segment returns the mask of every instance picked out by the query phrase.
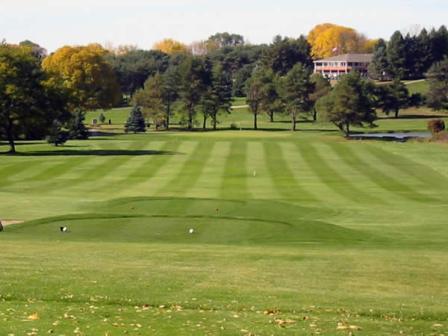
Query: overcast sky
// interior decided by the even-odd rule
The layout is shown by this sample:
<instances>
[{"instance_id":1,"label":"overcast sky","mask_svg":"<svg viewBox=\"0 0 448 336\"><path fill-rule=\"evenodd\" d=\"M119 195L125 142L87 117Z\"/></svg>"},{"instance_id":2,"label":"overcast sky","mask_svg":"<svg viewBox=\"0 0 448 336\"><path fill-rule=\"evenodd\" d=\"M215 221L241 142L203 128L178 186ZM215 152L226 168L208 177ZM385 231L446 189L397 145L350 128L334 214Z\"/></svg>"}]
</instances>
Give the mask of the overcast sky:
<instances>
[{"instance_id":1,"label":"overcast sky","mask_svg":"<svg viewBox=\"0 0 448 336\"><path fill-rule=\"evenodd\" d=\"M91 42L122 44L135 44L144 49L150 49L155 42L166 37L171 37L188 43L206 38L214 33L227 31L241 34L252 43L270 42L276 34L293 37L305 34L316 24L326 22L335 23L352 27L372 38L380 37L387 38L396 30L407 30L416 25L430 27L448 24L448 0L376 0L372 1L354 0L337 1L333 0L222 0L218 1L206 0L0 0L0 39L6 39L10 44L29 39L52 51L66 44L85 44Z\"/></svg>"}]
</instances>

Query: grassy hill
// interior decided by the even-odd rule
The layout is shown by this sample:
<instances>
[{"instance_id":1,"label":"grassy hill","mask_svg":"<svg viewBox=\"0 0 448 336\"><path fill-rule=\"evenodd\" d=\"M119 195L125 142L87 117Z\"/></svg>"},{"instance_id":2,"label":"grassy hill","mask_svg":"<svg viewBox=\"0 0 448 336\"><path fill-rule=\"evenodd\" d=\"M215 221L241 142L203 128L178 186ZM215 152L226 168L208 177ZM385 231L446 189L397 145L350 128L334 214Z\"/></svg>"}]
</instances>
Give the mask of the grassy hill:
<instances>
[{"instance_id":1,"label":"grassy hill","mask_svg":"<svg viewBox=\"0 0 448 336\"><path fill-rule=\"evenodd\" d=\"M419 142L401 143L345 140L329 125L303 122L295 134L285 130L288 126L285 118L273 125L264 120L260 124L271 131L225 130L214 132L173 132L130 135L117 134L84 141L71 141L64 147L54 148L42 142L21 142L18 156L0 156L0 218L26 221L22 224L7 227L0 235L2 266L0 274L0 335L52 334L61 335L292 335L438 335L447 333L448 279L448 229L446 225L448 182L446 146ZM404 119L381 119L377 131L426 129L426 118L406 118L406 110ZM250 115L242 109L229 116L220 127L239 121L244 128L251 125ZM60 226L67 226L70 232L60 233Z\"/></svg>"}]
</instances>

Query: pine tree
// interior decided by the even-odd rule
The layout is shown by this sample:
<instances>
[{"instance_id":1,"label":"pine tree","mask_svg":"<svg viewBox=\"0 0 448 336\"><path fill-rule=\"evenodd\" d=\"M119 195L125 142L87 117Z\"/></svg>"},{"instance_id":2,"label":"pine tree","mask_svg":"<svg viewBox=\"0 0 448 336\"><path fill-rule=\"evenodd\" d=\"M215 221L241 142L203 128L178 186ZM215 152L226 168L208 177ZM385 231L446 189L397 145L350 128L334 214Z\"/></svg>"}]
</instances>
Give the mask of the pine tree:
<instances>
[{"instance_id":1,"label":"pine tree","mask_svg":"<svg viewBox=\"0 0 448 336\"><path fill-rule=\"evenodd\" d=\"M370 78L382 81L387 80L389 76L389 63L387 55L387 44L383 39L379 39L377 43L374 48L373 58L372 62L369 66L369 76Z\"/></svg>"},{"instance_id":2,"label":"pine tree","mask_svg":"<svg viewBox=\"0 0 448 336\"><path fill-rule=\"evenodd\" d=\"M144 132L146 131L146 126L144 117L140 107L136 106L134 106L130 113L129 117L125 125L125 132L127 133L131 132L135 133Z\"/></svg>"},{"instance_id":3,"label":"pine tree","mask_svg":"<svg viewBox=\"0 0 448 336\"><path fill-rule=\"evenodd\" d=\"M406 72L406 55L405 42L401 33L397 30L392 36L389 42L387 50L387 58L389 65L389 70L392 78L404 79Z\"/></svg>"},{"instance_id":4,"label":"pine tree","mask_svg":"<svg viewBox=\"0 0 448 336\"><path fill-rule=\"evenodd\" d=\"M83 140L88 139L89 135L89 133L85 125L84 126L85 115L83 111L77 110L73 115L71 119L68 124L69 136L70 139L74 139Z\"/></svg>"},{"instance_id":5,"label":"pine tree","mask_svg":"<svg viewBox=\"0 0 448 336\"><path fill-rule=\"evenodd\" d=\"M54 145L55 146L63 145L69 138L69 132L64 129L62 124L59 120L54 120L52 125L48 133L49 133L47 137L46 138L47 142Z\"/></svg>"},{"instance_id":6,"label":"pine tree","mask_svg":"<svg viewBox=\"0 0 448 336\"><path fill-rule=\"evenodd\" d=\"M366 127L365 126L373 127L376 119L376 114L371 99L371 87L357 72L352 72L341 79L330 94L320 99L318 103L318 108L322 114L324 119L333 123L348 137L350 133L350 126Z\"/></svg>"},{"instance_id":7,"label":"pine tree","mask_svg":"<svg viewBox=\"0 0 448 336\"><path fill-rule=\"evenodd\" d=\"M427 100L428 106L435 110L439 110L448 109L448 57L441 62L438 62L433 65L428 72L427 78L428 78L430 88L427 96Z\"/></svg>"},{"instance_id":8,"label":"pine tree","mask_svg":"<svg viewBox=\"0 0 448 336\"><path fill-rule=\"evenodd\" d=\"M400 109L406 107L409 103L410 98L408 89L404 83L397 79L393 81L393 83L383 87L380 87L379 108L380 106L387 115L389 115L391 111L395 113L395 118L398 118Z\"/></svg>"}]
</instances>

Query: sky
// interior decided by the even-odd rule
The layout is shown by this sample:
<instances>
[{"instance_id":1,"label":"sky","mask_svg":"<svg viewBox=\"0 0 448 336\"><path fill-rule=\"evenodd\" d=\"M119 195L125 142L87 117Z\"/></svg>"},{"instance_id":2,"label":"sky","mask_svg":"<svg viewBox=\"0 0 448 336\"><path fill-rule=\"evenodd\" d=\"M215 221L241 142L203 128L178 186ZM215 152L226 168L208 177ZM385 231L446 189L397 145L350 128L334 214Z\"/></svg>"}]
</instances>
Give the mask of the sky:
<instances>
[{"instance_id":1,"label":"sky","mask_svg":"<svg viewBox=\"0 0 448 336\"><path fill-rule=\"evenodd\" d=\"M208 0L0 0L0 40L4 39L10 43L17 43L26 39L31 40L52 51L64 45L80 45L94 42L113 45L132 44L144 49L150 49L156 41L169 37L188 43L205 39L216 32L228 32L241 34L249 41L254 44L271 42L275 35L295 37L308 33L316 24L329 22L352 27L371 38L389 38L395 30L414 31L416 26L433 28L448 23L448 0L376 0L372 1L354 0L337 1L333 0L226 0L222 1Z\"/></svg>"}]
</instances>

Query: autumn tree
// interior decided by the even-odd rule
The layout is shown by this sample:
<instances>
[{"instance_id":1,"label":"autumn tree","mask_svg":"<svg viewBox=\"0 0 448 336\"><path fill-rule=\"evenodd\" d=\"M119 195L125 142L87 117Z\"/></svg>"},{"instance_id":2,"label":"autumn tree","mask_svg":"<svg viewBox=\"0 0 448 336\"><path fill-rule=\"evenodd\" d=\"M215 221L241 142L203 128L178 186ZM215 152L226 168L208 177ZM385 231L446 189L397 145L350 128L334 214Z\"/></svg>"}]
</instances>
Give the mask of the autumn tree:
<instances>
[{"instance_id":1,"label":"autumn tree","mask_svg":"<svg viewBox=\"0 0 448 336\"><path fill-rule=\"evenodd\" d=\"M98 109L108 109L114 106L120 101L121 97L119 86L113 69L105 59L107 51L97 44L93 44L86 46L78 46L74 47L68 46L63 47L43 60L43 69L53 74L71 93L73 109L77 108L83 111Z\"/></svg>"},{"instance_id":2,"label":"autumn tree","mask_svg":"<svg viewBox=\"0 0 448 336\"><path fill-rule=\"evenodd\" d=\"M358 72L353 72L343 76L332 91L328 95L323 97L319 100L318 105L323 120L329 121L336 125L346 136L349 136L351 126L363 127L368 126L373 127L376 116L371 97L371 88L368 82L362 79Z\"/></svg>"},{"instance_id":3,"label":"autumn tree","mask_svg":"<svg viewBox=\"0 0 448 336\"><path fill-rule=\"evenodd\" d=\"M157 50L169 55L184 53L188 53L188 49L187 45L183 43L170 38L167 38L155 43L153 47L154 50Z\"/></svg>"},{"instance_id":4,"label":"autumn tree","mask_svg":"<svg viewBox=\"0 0 448 336\"><path fill-rule=\"evenodd\" d=\"M281 86L282 100L283 100L286 112L291 116L291 130L296 132L297 119L300 113L304 113L309 111L312 105L310 97L313 91L313 84L310 78L310 70L298 62L281 81Z\"/></svg>"},{"instance_id":5,"label":"autumn tree","mask_svg":"<svg viewBox=\"0 0 448 336\"><path fill-rule=\"evenodd\" d=\"M68 116L67 108L68 102L67 92L64 88L49 80L49 75L42 70L39 57L34 54L32 48L0 44L0 136L8 141L10 148L10 153L15 153L15 140L19 138L42 138L48 134L54 120L64 122Z\"/></svg>"},{"instance_id":6,"label":"autumn tree","mask_svg":"<svg viewBox=\"0 0 448 336\"><path fill-rule=\"evenodd\" d=\"M354 53L367 52L371 48L371 44L367 38L352 28L327 23L316 26L308 35L308 41L312 48L312 54L314 58L324 58L336 55L348 53Z\"/></svg>"}]
</instances>

